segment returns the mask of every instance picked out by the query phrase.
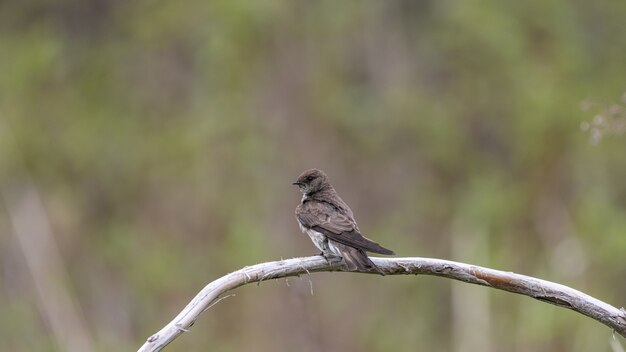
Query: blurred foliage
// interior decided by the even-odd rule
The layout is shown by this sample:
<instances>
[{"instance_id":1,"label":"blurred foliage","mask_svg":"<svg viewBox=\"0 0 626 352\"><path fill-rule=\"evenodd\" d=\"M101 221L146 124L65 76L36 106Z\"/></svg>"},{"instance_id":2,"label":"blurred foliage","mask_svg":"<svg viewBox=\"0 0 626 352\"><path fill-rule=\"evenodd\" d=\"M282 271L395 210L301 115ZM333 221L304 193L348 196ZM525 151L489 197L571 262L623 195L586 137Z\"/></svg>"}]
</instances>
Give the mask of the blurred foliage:
<instances>
[{"instance_id":1,"label":"blurred foliage","mask_svg":"<svg viewBox=\"0 0 626 352\"><path fill-rule=\"evenodd\" d=\"M364 232L401 255L439 257L528 274L573 286L619 307L626 304L626 179L625 138L608 135L593 146L587 133L596 113L578 108L587 99L605 102L597 109L608 113L626 89L626 1L546 1L210 1L185 2L92 0L0 1L0 188L11 188L33 180L42 199L70 277L69 287L99 350L132 350L171 319L204 284L232 270L258 262L316 253L308 238L300 233L292 213L301 196L289 183L305 168L324 168L341 195L351 205ZM588 318L523 297L434 278L378 277L335 273L312 275L313 297L306 277L245 287L207 313L167 350L266 351L355 351L472 350L481 344L484 351L609 351L610 330ZM57 351L56 341L39 308L30 275L13 240L6 202L0 212L2 271L0 338L6 351Z\"/></svg>"}]
</instances>

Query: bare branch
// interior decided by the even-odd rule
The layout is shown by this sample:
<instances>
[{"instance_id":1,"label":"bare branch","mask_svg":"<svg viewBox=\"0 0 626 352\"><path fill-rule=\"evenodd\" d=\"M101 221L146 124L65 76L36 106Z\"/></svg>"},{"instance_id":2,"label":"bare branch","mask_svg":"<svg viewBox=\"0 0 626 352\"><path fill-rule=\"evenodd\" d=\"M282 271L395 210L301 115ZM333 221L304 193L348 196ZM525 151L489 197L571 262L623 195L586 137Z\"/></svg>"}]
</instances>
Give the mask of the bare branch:
<instances>
[{"instance_id":1,"label":"bare branch","mask_svg":"<svg viewBox=\"0 0 626 352\"><path fill-rule=\"evenodd\" d=\"M559 284L523 275L445 260L413 257L407 258L372 258L373 262L387 275L434 275L507 291L532 297L541 301L576 311L606 325L626 338L626 310L617 308L572 288ZM341 263L329 263L319 255L257 264L244 268L224 276L210 283L168 324L156 334L152 335L138 351L159 351L182 333L187 331L202 312L227 292L245 284L305 274L312 272L333 271L344 271ZM376 271L368 274L378 274Z\"/></svg>"}]
</instances>

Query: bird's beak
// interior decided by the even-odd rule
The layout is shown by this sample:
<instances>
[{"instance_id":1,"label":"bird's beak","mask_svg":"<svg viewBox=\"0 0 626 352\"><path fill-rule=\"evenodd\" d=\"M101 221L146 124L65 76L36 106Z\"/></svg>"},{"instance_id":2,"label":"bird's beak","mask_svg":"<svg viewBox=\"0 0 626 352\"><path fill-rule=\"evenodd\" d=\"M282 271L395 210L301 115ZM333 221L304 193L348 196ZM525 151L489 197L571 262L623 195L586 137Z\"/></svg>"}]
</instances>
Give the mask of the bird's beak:
<instances>
[{"instance_id":1,"label":"bird's beak","mask_svg":"<svg viewBox=\"0 0 626 352\"><path fill-rule=\"evenodd\" d=\"M297 185L298 186L302 185L302 183L298 181L294 181L293 183L292 181L292 185Z\"/></svg>"}]
</instances>

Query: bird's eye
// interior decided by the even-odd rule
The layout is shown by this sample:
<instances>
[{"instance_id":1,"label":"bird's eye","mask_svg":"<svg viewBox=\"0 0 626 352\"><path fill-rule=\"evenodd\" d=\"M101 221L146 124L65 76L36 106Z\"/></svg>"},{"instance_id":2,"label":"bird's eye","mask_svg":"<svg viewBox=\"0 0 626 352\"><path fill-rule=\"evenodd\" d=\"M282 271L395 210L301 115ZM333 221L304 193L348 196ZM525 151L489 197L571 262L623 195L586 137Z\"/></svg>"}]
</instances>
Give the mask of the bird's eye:
<instances>
[{"instance_id":1,"label":"bird's eye","mask_svg":"<svg viewBox=\"0 0 626 352\"><path fill-rule=\"evenodd\" d=\"M313 176L309 176L305 179L307 179L307 181L311 181L315 178Z\"/></svg>"}]
</instances>

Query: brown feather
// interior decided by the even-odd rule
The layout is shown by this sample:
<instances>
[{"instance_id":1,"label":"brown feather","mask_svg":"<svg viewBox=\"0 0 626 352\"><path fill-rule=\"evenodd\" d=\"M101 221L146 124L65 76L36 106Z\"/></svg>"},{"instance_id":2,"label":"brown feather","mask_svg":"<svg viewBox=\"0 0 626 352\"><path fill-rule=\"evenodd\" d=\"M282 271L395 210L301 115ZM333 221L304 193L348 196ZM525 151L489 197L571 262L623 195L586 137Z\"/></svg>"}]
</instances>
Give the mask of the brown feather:
<instances>
[{"instance_id":1,"label":"brown feather","mask_svg":"<svg viewBox=\"0 0 626 352\"><path fill-rule=\"evenodd\" d=\"M371 260L364 251L359 249L344 245L340 243L332 242L333 245L338 248L341 253L343 258L346 265L349 270L369 271L374 270L378 272L383 275L384 274Z\"/></svg>"},{"instance_id":2,"label":"brown feather","mask_svg":"<svg viewBox=\"0 0 626 352\"><path fill-rule=\"evenodd\" d=\"M394 252L365 237L359 232L355 222L346 216L337 212L329 203L316 201L306 201L296 207L296 216L299 222L304 226L315 230L327 236L328 238L345 245L361 249L368 252L390 255L394 255Z\"/></svg>"},{"instance_id":3,"label":"brown feather","mask_svg":"<svg viewBox=\"0 0 626 352\"><path fill-rule=\"evenodd\" d=\"M303 231L311 236L314 243L324 252L328 251L328 247L324 243L331 244L340 252L347 267L351 270L369 271L373 269L383 274L381 270L371 261L365 252L370 252L389 255L395 254L394 252L369 239L361 234L351 209L339 196L328 180L326 175L322 170L312 169L303 172L293 184L298 186L304 195L302 201L296 208L296 217Z\"/></svg>"}]
</instances>

